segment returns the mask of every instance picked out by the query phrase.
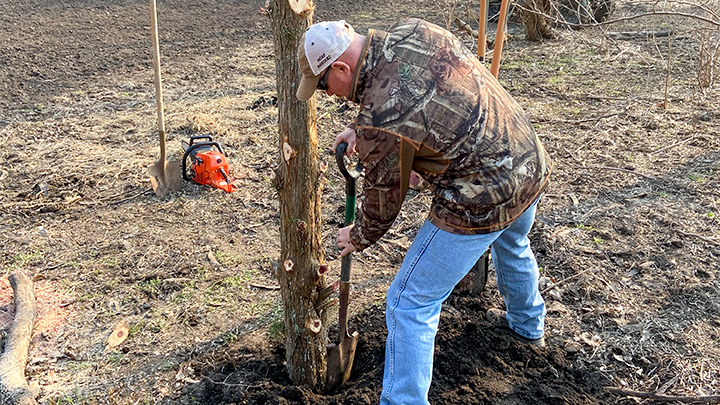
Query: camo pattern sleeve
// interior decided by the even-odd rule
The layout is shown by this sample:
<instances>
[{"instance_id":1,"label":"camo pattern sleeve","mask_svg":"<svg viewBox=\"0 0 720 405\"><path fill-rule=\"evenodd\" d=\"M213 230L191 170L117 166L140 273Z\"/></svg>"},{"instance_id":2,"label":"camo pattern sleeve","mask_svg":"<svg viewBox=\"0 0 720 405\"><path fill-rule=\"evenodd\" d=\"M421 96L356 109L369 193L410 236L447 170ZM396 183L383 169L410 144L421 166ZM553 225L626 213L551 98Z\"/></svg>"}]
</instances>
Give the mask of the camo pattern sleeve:
<instances>
[{"instance_id":1,"label":"camo pattern sleeve","mask_svg":"<svg viewBox=\"0 0 720 405\"><path fill-rule=\"evenodd\" d=\"M358 132L357 143L357 154L364 167L363 197L360 203L356 223L351 232L351 239L357 250L362 250L374 243L384 235L391 226L399 213L409 185L410 169L414 149L403 142L401 138L376 128L363 128ZM407 150L411 155L407 157ZM402 151L406 151L404 157Z\"/></svg>"},{"instance_id":2,"label":"camo pattern sleeve","mask_svg":"<svg viewBox=\"0 0 720 405\"><path fill-rule=\"evenodd\" d=\"M404 197L403 179L412 168L429 183L434 194L429 219L441 229L458 234L488 233L505 228L537 199L546 186L552 167L552 162L523 110L481 63L453 34L433 24L417 19L410 19L399 22L387 32L373 31L357 69L353 97L361 106L356 122L358 146L364 143L363 164L367 164L363 205L352 235L356 247L364 247L376 240L391 226Z\"/></svg>"}]
</instances>

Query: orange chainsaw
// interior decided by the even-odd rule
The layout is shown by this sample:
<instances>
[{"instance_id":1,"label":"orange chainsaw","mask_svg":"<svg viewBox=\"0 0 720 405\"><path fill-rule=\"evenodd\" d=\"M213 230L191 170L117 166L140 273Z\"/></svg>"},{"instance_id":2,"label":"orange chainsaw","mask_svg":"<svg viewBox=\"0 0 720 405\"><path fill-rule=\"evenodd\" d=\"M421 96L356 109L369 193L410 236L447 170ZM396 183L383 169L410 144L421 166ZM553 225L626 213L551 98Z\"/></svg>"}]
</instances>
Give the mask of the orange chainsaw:
<instances>
[{"instance_id":1,"label":"orange chainsaw","mask_svg":"<svg viewBox=\"0 0 720 405\"><path fill-rule=\"evenodd\" d=\"M235 191L235 187L232 184L235 179L229 176L229 171L228 164L222 149L218 143L213 141L209 135L199 135L191 137L189 143L182 140L182 145L184 152L182 167L183 179L221 189L229 193ZM192 161L189 174L187 167L188 157Z\"/></svg>"}]
</instances>

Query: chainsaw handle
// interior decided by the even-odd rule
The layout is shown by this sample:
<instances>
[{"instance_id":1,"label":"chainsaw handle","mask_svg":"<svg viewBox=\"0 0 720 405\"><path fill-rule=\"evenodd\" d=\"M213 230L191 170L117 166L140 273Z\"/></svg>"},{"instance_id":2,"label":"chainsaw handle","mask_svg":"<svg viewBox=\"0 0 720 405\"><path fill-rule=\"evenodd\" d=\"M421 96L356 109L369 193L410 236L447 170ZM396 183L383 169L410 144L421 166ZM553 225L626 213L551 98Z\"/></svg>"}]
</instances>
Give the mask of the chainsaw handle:
<instances>
[{"instance_id":1,"label":"chainsaw handle","mask_svg":"<svg viewBox=\"0 0 720 405\"><path fill-rule=\"evenodd\" d=\"M182 172L183 178L187 181L192 181L187 175L187 159L191 152L197 148L211 146L209 147L215 146L222 155L224 155L222 148L218 143L213 141L197 143L193 144L193 140L196 139L211 138L207 135L200 135L191 137L190 144L186 150L183 156L182 163Z\"/></svg>"},{"instance_id":2,"label":"chainsaw handle","mask_svg":"<svg viewBox=\"0 0 720 405\"><path fill-rule=\"evenodd\" d=\"M195 140L205 139L209 142L212 142L212 137L209 135L193 135L195 136L191 136L190 140L189 145L192 146Z\"/></svg>"}]
</instances>

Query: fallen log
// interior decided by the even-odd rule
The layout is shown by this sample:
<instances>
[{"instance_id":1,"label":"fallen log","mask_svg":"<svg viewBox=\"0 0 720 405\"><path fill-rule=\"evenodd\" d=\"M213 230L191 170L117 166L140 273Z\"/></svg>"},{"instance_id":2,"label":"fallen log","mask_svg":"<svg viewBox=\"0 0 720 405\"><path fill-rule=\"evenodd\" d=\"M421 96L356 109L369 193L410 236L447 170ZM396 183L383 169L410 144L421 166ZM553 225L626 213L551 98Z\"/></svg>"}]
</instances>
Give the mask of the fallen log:
<instances>
[{"instance_id":1,"label":"fallen log","mask_svg":"<svg viewBox=\"0 0 720 405\"><path fill-rule=\"evenodd\" d=\"M691 403L701 403L716 404L720 403L720 395L700 396L677 396L667 395L649 392L638 391L613 387L604 387L608 392L619 395L650 399L656 401L672 402Z\"/></svg>"},{"instance_id":2,"label":"fallen log","mask_svg":"<svg viewBox=\"0 0 720 405\"><path fill-rule=\"evenodd\" d=\"M7 405L38 405L29 387L24 375L28 360L28 351L36 316L35 301L32 281L25 274L15 273L9 276L9 280L14 292L15 318L6 339L4 351L0 359L0 404Z\"/></svg>"}]
</instances>

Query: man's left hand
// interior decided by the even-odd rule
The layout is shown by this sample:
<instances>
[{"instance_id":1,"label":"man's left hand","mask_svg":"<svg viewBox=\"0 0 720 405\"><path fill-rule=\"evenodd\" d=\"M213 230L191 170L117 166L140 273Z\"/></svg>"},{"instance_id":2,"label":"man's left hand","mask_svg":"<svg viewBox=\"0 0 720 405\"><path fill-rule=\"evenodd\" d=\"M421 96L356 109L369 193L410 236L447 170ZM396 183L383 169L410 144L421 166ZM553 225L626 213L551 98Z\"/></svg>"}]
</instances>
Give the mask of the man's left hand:
<instances>
[{"instance_id":1,"label":"man's left hand","mask_svg":"<svg viewBox=\"0 0 720 405\"><path fill-rule=\"evenodd\" d=\"M350 232L354 225L351 225L346 227L338 229L337 246L342 249L341 256L345 256L357 250L352 242L350 235Z\"/></svg>"}]
</instances>

